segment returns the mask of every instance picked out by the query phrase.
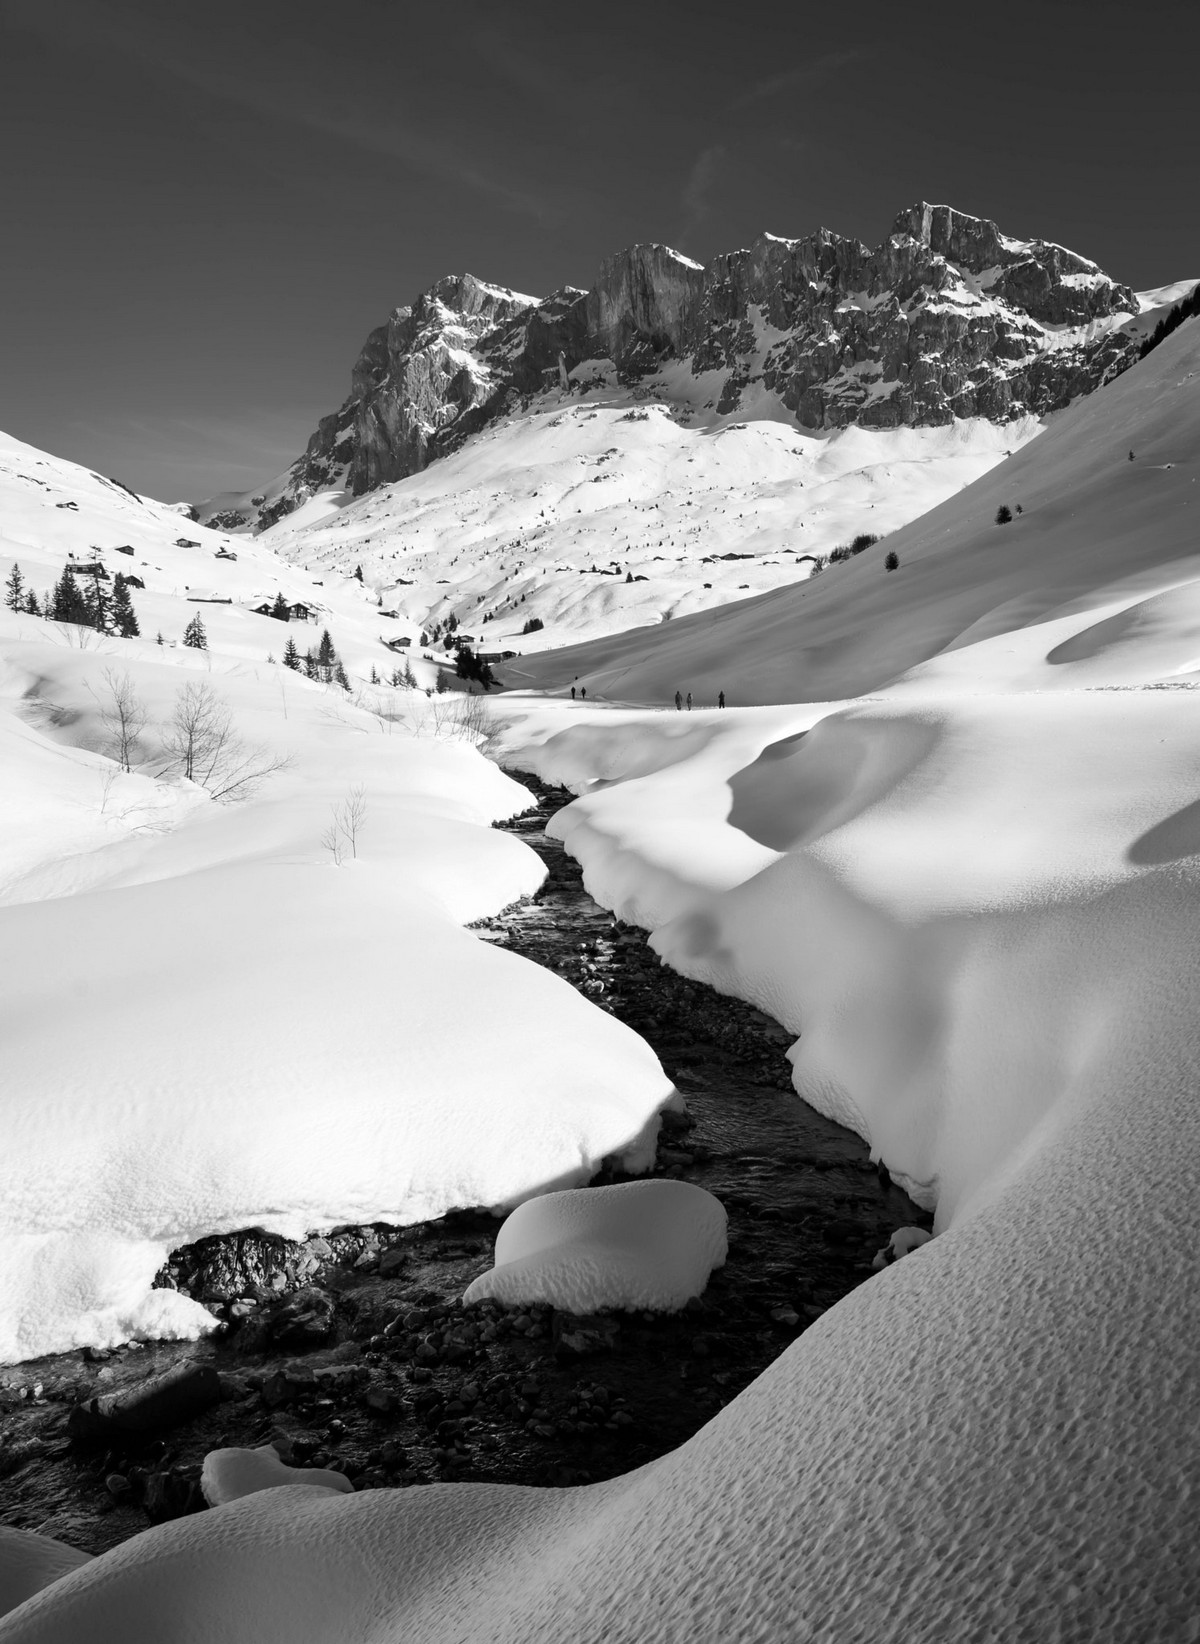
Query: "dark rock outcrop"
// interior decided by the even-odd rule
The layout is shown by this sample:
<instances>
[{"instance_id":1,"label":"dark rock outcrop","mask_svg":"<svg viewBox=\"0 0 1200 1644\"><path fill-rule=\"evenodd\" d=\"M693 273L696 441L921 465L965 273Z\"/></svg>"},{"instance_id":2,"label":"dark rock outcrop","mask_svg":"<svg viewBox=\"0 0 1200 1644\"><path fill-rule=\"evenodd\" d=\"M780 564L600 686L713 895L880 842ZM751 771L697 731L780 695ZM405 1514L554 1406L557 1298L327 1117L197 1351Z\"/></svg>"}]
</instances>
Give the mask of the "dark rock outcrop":
<instances>
[{"instance_id":1,"label":"dark rock outcrop","mask_svg":"<svg viewBox=\"0 0 1200 1644\"><path fill-rule=\"evenodd\" d=\"M922 201L899 214L888 237L875 249L823 229L795 241L764 234L748 248L716 257L707 268L661 245L636 245L606 260L590 292L568 287L539 302L466 275L444 279L370 335L353 369L350 395L339 410L324 418L273 501L245 511L263 528L321 488L348 487L357 494L418 471L503 414L589 360L607 362L626 383L648 376L667 360L687 361L694 376L712 376L710 408L723 415L736 413L750 391L774 394L778 414L810 428L921 426L976 416L1000 422L1053 410L1108 380L1136 357L1136 341L1123 327L1139 311L1136 296L1088 260L1049 241L1011 239L989 221Z\"/></svg>"}]
</instances>

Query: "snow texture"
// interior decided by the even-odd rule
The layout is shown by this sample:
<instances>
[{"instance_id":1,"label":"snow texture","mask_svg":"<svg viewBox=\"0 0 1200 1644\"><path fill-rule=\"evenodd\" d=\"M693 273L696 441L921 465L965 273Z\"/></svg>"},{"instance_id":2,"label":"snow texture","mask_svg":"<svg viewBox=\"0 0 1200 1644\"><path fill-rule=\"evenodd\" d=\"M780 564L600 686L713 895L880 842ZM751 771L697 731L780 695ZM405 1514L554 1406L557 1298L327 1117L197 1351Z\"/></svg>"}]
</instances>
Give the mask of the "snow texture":
<instances>
[{"instance_id":1,"label":"snow texture","mask_svg":"<svg viewBox=\"0 0 1200 1644\"><path fill-rule=\"evenodd\" d=\"M69 1572L90 1561L92 1556L45 1535L8 1526L0 1526L0 1618L16 1608L32 1595Z\"/></svg>"},{"instance_id":2,"label":"snow texture","mask_svg":"<svg viewBox=\"0 0 1200 1644\"><path fill-rule=\"evenodd\" d=\"M721 1202L705 1190L683 1181L655 1180L548 1194L524 1203L511 1213L497 1235L493 1268L475 1280L463 1295L467 1303L490 1297L510 1305L543 1303L575 1315L607 1309L677 1311L704 1290L713 1269L724 1264L727 1251L727 1218Z\"/></svg>"}]
</instances>

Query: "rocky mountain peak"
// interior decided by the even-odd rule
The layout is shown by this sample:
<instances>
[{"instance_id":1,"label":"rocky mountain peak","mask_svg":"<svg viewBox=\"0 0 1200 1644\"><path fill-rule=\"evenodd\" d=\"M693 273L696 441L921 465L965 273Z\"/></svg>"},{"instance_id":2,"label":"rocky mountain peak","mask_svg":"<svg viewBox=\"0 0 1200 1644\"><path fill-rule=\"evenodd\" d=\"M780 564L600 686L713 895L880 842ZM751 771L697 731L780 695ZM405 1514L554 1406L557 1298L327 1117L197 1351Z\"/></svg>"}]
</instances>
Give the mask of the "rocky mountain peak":
<instances>
[{"instance_id":1,"label":"rocky mountain peak","mask_svg":"<svg viewBox=\"0 0 1200 1644\"><path fill-rule=\"evenodd\" d=\"M352 372L350 394L339 411L325 418L269 504L258 502L219 521L227 528L268 525L319 489L366 490L418 471L514 405L542 392L561 393L569 372L586 361L607 360L623 382L649 378L668 361L683 362L712 391L705 410L718 417L736 414L753 395L757 409L809 428L922 426L979 416L998 422L1056 409L1111 377L1136 355L1125 326L1140 311L1136 296L1089 260L1049 240L1010 238L992 221L922 200L898 214L886 239L875 249L825 228L795 239L763 233L751 245L700 264L663 244L636 244L606 259L589 291L567 286L542 301L466 274L445 277L369 335Z\"/></svg>"}]
</instances>

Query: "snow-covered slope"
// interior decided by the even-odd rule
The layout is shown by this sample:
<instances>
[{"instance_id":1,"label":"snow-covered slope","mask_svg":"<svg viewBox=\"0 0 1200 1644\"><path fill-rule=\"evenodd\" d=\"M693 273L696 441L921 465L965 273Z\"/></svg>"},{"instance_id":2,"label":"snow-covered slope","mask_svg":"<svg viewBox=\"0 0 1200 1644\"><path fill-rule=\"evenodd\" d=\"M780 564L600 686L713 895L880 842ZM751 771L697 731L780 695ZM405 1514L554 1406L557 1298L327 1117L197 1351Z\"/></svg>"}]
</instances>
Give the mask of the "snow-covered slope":
<instances>
[{"instance_id":1,"label":"snow-covered slope","mask_svg":"<svg viewBox=\"0 0 1200 1644\"><path fill-rule=\"evenodd\" d=\"M143 637L125 639L0 608L0 1041L5 1069L0 1177L0 1362L141 1335L195 1335L213 1323L201 1306L151 1284L169 1249L212 1232L257 1226L293 1235L347 1221L427 1219L455 1206L516 1204L533 1193L586 1179L607 1154L646 1164L669 1083L648 1047L548 972L490 947L458 928L533 891L544 873L534 852L488 825L525 808L529 796L482 757L458 711L466 701L384 688L355 692L308 679L266 658L313 625L264 618L244 608L257 593L312 599L353 668L370 649L378 618L356 580L313 586L257 544L238 544L236 560L216 556L222 539L69 464L6 441L0 453L0 580L16 565L39 592L56 581L71 554L143 577L134 597ZM212 762L260 773L233 803L216 803ZM180 735L189 703L193 746L210 740L187 779ZM208 649L181 646L177 637L198 611L208 626ZM119 758L118 698L135 721L133 745ZM232 603L190 603L194 590Z\"/></svg>"},{"instance_id":2,"label":"snow-covered slope","mask_svg":"<svg viewBox=\"0 0 1200 1644\"><path fill-rule=\"evenodd\" d=\"M1200 427L1200 326L1191 320L1126 374L1054 418L1047 432L963 490L859 556L827 568L816 580L673 623L665 632L632 632L521 662L501 675L511 685L563 692L577 677L591 696L667 703L677 689L693 692L697 703L713 703L722 689L731 703L809 700L862 694L922 664L921 677L968 689L976 669L986 667L989 681L1057 689L1106 677L1125 626L1143 621L1172 627L1177 636L1167 672L1188 672L1200 661L1189 604L1200 525L1196 453ZM1107 653L1101 668L1089 670L1088 644L1081 638L1059 650L1079 609L1113 617L1109 627L1096 629L1092 650ZM1162 669L1168 654L1161 649L1131 654L1128 678L1138 679L1148 659ZM994 519L1001 505L1015 512L1006 526ZM887 553L898 555L898 569L886 570Z\"/></svg>"},{"instance_id":3,"label":"snow-covered slope","mask_svg":"<svg viewBox=\"0 0 1200 1644\"><path fill-rule=\"evenodd\" d=\"M769 235L705 268L663 246L636 246L607 260L590 292L567 288L540 302L466 276L442 280L367 339L343 407L323 420L301 459L260 492L202 503L199 517L238 534L266 530L279 553L322 574L362 569L370 587L445 648L450 619L490 654L534 652L664 621L803 580L816 559L865 536L889 533L936 505L1032 437L1044 418L1118 373L1186 283L1136 295L1084 259L1048 242L1012 239L984 220L924 204L902 214L876 250L825 231L794 241Z\"/></svg>"},{"instance_id":4,"label":"snow-covered slope","mask_svg":"<svg viewBox=\"0 0 1200 1644\"><path fill-rule=\"evenodd\" d=\"M809 576L814 558L860 535L890 532L961 488L1039 431L1033 418L1000 427L981 419L931 428L807 435L765 415L751 422L688 415L679 408L686 381L677 368L622 388L610 367L596 366L579 392L551 391L422 472L354 499L317 495L256 540L325 581L361 566L366 581L401 618L399 629L419 635L451 620L487 654L516 653L505 677L520 681L527 657L553 647L717 608L744 595L794 585ZM433 654L446 655L440 635Z\"/></svg>"}]
</instances>

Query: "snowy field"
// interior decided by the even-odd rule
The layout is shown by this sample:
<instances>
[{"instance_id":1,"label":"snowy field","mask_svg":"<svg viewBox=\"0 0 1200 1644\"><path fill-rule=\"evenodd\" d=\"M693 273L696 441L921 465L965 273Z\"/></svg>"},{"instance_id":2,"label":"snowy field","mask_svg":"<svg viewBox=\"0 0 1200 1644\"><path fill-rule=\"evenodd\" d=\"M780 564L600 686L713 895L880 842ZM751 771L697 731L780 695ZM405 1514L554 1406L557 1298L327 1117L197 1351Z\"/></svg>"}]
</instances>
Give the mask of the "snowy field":
<instances>
[{"instance_id":1,"label":"snowy field","mask_svg":"<svg viewBox=\"0 0 1200 1644\"><path fill-rule=\"evenodd\" d=\"M35 590L56 580L71 551L95 559L94 544L132 543L147 586L133 595L144 636L121 639L4 610L0 615L0 823L0 963L7 978L0 1018L5 1054L5 1146L0 1155L0 1362L144 1335L195 1336L213 1323L202 1307L151 1282L170 1249L207 1234L255 1226L293 1237L341 1223L420 1221L459 1206L510 1207L532 1194L585 1180L609 1154L644 1168L671 1085L645 1044L546 971L479 941L460 927L537 889L544 871L533 851L489 824L527 808L528 795L480 754L461 719L464 700L389 689L345 692L265 660L308 624L276 622L232 604L188 604L179 583L186 574L207 591L272 590L288 572L251 544L234 563L214 558L221 539L68 465L7 444L0 577L16 563ZM172 751L182 699L229 717L230 768L263 773L222 804L203 768L189 781ZM324 590L326 621L355 673L370 645L371 610L357 581ZM118 691L144 720L125 768L116 753ZM156 627L175 640L196 610L208 621L209 649L154 643Z\"/></svg>"},{"instance_id":2,"label":"snowy field","mask_svg":"<svg viewBox=\"0 0 1200 1644\"><path fill-rule=\"evenodd\" d=\"M764 706L688 713L506 698L503 757L581 795L554 823L597 899L645 927L669 965L765 1008L799 1036L791 1054L800 1095L859 1130L895 1175L936 1211L936 1237L844 1298L685 1446L627 1477L573 1491L466 1485L355 1493L285 1483L152 1530L59 1578L0 1624L3 1643L215 1638L285 1644L695 1640L934 1644L947 1640L1175 1641L1199 1637L1200 1586L1191 1509L1200 1481L1200 1243L1194 1176L1199 1151L1200 839L1200 513L1200 325L1192 320L1119 381L1072 408L1018 455L892 538L902 565L892 574L862 556L795 590L673 626L666 656L635 636L593 647L595 692L666 701L677 684L763 681ZM239 819L181 790L184 813L156 842L74 848L133 853L117 874L7 908L23 970L42 968L46 1017L37 1056L71 1055L75 1010L98 1031L108 985L55 931L75 903L81 944L97 904L161 895L167 919L134 986L157 988L176 931L205 1014L218 1009L193 895L214 909L214 946L248 874L277 920L298 877L335 883L318 917L352 965L351 924L419 893L385 886L415 852L345 870L310 860L269 801L300 767L273 777ZM562 1063L614 1071L616 1129L640 1138L669 1090L637 1040L583 1054L574 1028ZM66 803L52 781L97 759L76 750L87 721L66 717L38 729L29 761L47 817ZM464 755L476 827L520 799ZM14 701L52 647L20 635L5 641ZM340 730L312 766L324 810L347 781ZM581 1127L615 1115L593 1088L571 1109ZM467 944L443 901L427 941ZM447 895L435 864L419 891L422 908ZM354 1049L369 1069L376 1023ZM1000 528L996 507L1020 502L1024 512ZM375 721L362 744L393 747ZM235 961L251 987L250 950Z\"/></svg>"},{"instance_id":3,"label":"snowy field","mask_svg":"<svg viewBox=\"0 0 1200 1644\"><path fill-rule=\"evenodd\" d=\"M721 372L694 378L684 366L668 366L633 388L616 384L610 362L589 362L572 373L581 385L568 395L552 391L471 439L463 449L410 477L356 498L345 492L319 494L255 540L319 577L352 571L357 564L412 635L452 615L484 650L520 652L507 674L519 684L526 658L594 637L647 628L770 590L793 587L810 576L812 560L859 535L890 533L969 483L1038 434L1042 425L1030 417L1001 427L979 418L938 428L803 433L775 396L764 392L756 416L716 417L703 403L718 393Z\"/></svg>"}]
</instances>

